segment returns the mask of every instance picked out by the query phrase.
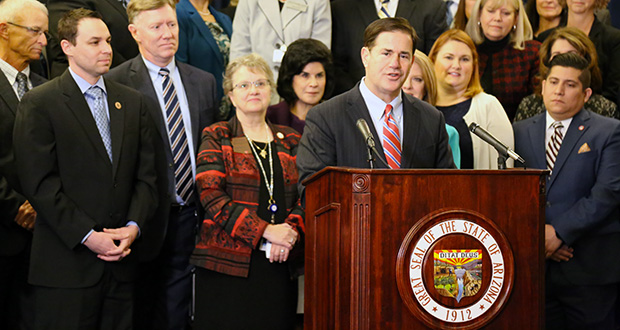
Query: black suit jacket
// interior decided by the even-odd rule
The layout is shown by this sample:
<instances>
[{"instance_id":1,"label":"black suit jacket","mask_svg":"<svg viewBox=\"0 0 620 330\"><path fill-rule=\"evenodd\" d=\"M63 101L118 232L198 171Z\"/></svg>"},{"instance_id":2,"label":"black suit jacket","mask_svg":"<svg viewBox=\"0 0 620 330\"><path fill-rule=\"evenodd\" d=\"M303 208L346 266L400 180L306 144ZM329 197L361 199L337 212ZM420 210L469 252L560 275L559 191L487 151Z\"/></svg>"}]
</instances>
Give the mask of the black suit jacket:
<instances>
[{"instance_id":1,"label":"black suit jacket","mask_svg":"<svg viewBox=\"0 0 620 330\"><path fill-rule=\"evenodd\" d=\"M139 255L142 260L149 260L157 255L165 237L171 203L176 203L174 164L164 117L151 79L142 57L139 55L109 72L105 77L133 88L144 94L148 109L158 132L156 139L156 166L158 178L159 206L153 219L144 231L150 232L140 248ZM192 130L192 136L196 155L200 144L200 137L203 129L214 122L218 104L216 97L215 80L214 75L177 61L175 63L179 71L187 99L191 116Z\"/></svg>"},{"instance_id":2,"label":"black suit jacket","mask_svg":"<svg viewBox=\"0 0 620 330\"><path fill-rule=\"evenodd\" d=\"M25 195L37 212L32 248L29 280L32 284L51 287L78 288L91 286L98 282L103 274L104 268L110 269L118 281L132 281L135 274L135 257L131 255L119 262L107 262L101 260L81 242L89 231L123 227L130 221L135 221L142 229L157 205L155 181L152 123L142 96L134 90L111 81L105 81L109 109L113 162L109 158L92 114L81 91L67 69L63 75L27 93L20 103L14 130L15 154L19 178Z\"/></svg>"},{"instance_id":3,"label":"black suit jacket","mask_svg":"<svg viewBox=\"0 0 620 330\"><path fill-rule=\"evenodd\" d=\"M306 118L306 123L297 154L297 164L300 176L300 183L314 173L327 166L339 166L363 168L368 168L366 142L356 126L357 119L364 118L371 129L378 151L385 160L378 133L375 129L367 107L359 90L359 83L351 90L316 106L310 110ZM426 103L403 93L403 123L401 168L454 168L454 165L443 115L438 110ZM376 161L376 168L385 168L380 161Z\"/></svg>"},{"instance_id":4,"label":"black suit jacket","mask_svg":"<svg viewBox=\"0 0 620 330\"><path fill-rule=\"evenodd\" d=\"M332 51L335 67L337 71L336 78L336 86L334 95L347 91L357 83L365 73L360 53L363 46L363 37L366 27L379 18L373 0L336 0L331 3L332 17ZM419 38L415 48L427 54L436 40L447 28L445 3L441 0L399 0L396 16L406 18L415 30Z\"/></svg>"},{"instance_id":5,"label":"black suit jacket","mask_svg":"<svg viewBox=\"0 0 620 330\"><path fill-rule=\"evenodd\" d=\"M573 119L565 135L557 157L552 175L548 178L546 192L546 222L552 225L561 239L569 246L574 248L573 258L566 262L548 261L547 275L550 280L562 283L567 279L575 285L602 285L620 282L620 267L616 254L620 249L620 121L598 115L586 110L581 110ZM526 166L533 168L546 169L545 146L546 117L544 113L534 117L514 123L515 149L526 161ZM600 265L605 265L605 275L601 276Z\"/></svg>"},{"instance_id":6,"label":"black suit jacket","mask_svg":"<svg viewBox=\"0 0 620 330\"><path fill-rule=\"evenodd\" d=\"M32 234L14 222L16 216L19 208L26 200L22 194L17 177L13 151L13 129L19 101L11 85L1 70L0 70L0 255L5 256L14 255L21 251L29 244ZM29 77L33 87L35 87L45 82L44 78L36 74L31 71Z\"/></svg>"},{"instance_id":7,"label":"black suit jacket","mask_svg":"<svg viewBox=\"0 0 620 330\"><path fill-rule=\"evenodd\" d=\"M111 44L113 52L112 68L132 58L138 54L138 47L128 29L128 19L126 11L119 0L47 0L47 6L49 13L49 31L51 36L48 42L47 49L50 71L50 77L55 77L60 75L64 72L68 65L66 57L62 51L59 43L57 29L58 22L65 13L71 10L79 8L84 8L99 12L108 28L112 37Z\"/></svg>"}]
</instances>

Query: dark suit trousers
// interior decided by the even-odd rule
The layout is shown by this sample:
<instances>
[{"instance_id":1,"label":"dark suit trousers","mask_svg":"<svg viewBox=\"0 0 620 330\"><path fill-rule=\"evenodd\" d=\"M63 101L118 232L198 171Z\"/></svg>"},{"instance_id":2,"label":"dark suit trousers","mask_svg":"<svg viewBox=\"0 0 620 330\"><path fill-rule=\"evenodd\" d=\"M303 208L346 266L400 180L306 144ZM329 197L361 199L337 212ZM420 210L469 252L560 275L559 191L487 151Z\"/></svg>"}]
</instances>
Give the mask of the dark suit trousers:
<instances>
[{"instance_id":1,"label":"dark suit trousers","mask_svg":"<svg viewBox=\"0 0 620 330\"><path fill-rule=\"evenodd\" d=\"M8 256L0 256L0 328L9 330L18 329L30 329L33 327L32 322L32 315L34 310L32 292L32 287L27 283L29 264L30 244L27 244L27 248L25 248L16 255Z\"/></svg>"},{"instance_id":2,"label":"dark suit trousers","mask_svg":"<svg viewBox=\"0 0 620 330\"><path fill-rule=\"evenodd\" d=\"M172 206L166 236L159 256L153 261L140 265L139 276L136 285L136 312L135 329L175 329L184 330L189 328L190 320L190 309L192 293L192 277L194 266L189 264L189 259L194 248L197 229L198 219L195 206L185 207L176 207Z\"/></svg>"},{"instance_id":3,"label":"dark suit trousers","mask_svg":"<svg viewBox=\"0 0 620 330\"><path fill-rule=\"evenodd\" d=\"M120 282L115 279L110 269L106 267L100 281L92 287L82 288L54 288L38 286L34 286L35 298L35 330L55 330L59 329L68 330L88 329L115 330L132 329L133 301L134 282Z\"/></svg>"},{"instance_id":4,"label":"dark suit trousers","mask_svg":"<svg viewBox=\"0 0 620 330\"><path fill-rule=\"evenodd\" d=\"M557 274L552 281L547 275L546 284L546 300L545 304L546 330L570 330L572 329L605 330L617 329L619 317L616 313L618 297L619 284L597 285L578 285L570 283L564 278ZM605 277L604 266L601 269L601 277Z\"/></svg>"}]
</instances>

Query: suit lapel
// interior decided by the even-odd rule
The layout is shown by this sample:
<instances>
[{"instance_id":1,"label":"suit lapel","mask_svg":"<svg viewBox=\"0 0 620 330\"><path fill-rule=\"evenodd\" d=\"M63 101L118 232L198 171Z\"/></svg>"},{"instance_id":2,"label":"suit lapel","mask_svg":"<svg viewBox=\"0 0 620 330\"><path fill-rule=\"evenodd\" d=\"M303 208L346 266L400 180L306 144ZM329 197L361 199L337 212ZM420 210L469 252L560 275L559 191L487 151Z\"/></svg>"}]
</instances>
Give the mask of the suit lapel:
<instances>
[{"instance_id":1,"label":"suit lapel","mask_svg":"<svg viewBox=\"0 0 620 330\"><path fill-rule=\"evenodd\" d=\"M267 0L258 0L259 7L268 21L274 31L283 42L284 40L283 30L282 26L279 6L277 1Z\"/></svg>"},{"instance_id":2,"label":"suit lapel","mask_svg":"<svg viewBox=\"0 0 620 330\"><path fill-rule=\"evenodd\" d=\"M66 70L60 78L60 82L67 107L74 115L79 123L83 128L86 135L90 140L94 147L99 153L102 158L108 163L111 163L105 147L93 116L83 94L81 92L68 70ZM112 135L113 140L114 142L114 135ZM112 103L110 106L114 106Z\"/></svg>"},{"instance_id":3,"label":"suit lapel","mask_svg":"<svg viewBox=\"0 0 620 330\"><path fill-rule=\"evenodd\" d=\"M132 85L137 87L137 90L146 96L146 102L149 102L148 110L150 112L157 129L157 131L165 145L169 147L167 149L170 154L169 139L167 132L166 123L165 123L159 102L151 79L147 69L140 55L131 60L129 74L129 78L132 82Z\"/></svg>"},{"instance_id":4,"label":"suit lapel","mask_svg":"<svg viewBox=\"0 0 620 330\"><path fill-rule=\"evenodd\" d=\"M200 91L197 89L199 85L198 82L194 82L191 70L186 70L186 66L180 66L178 62L176 62L176 66L179 72L183 86L179 86L184 88L186 97L187 98L190 116L192 137L196 149L199 145L199 140L201 135L200 128L199 111L200 107Z\"/></svg>"},{"instance_id":5,"label":"suit lapel","mask_svg":"<svg viewBox=\"0 0 620 330\"><path fill-rule=\"evenodd\" d=\"M111 86L106 83L107 98L110 120L111 137L112 141L113 165L113 173L115 174L117 170L120 158L123 141L125 122L125 116L126 110L124 107L124 100L119 93L117 89Z\"/></svg>"},{"instance_id":6,"label":"suit lapel","mask_svg":"<svg viewBox=\"0 0 620 330\"><path fill-rule=\"evenodd\" d=\"M15 93L13 88L6 77L2 71L0 71L0 96L8 106L8 107L14 116L16 114L17 108L19 101Z\"/></svg>"},{"instance_id":7,"label":"suit lapel","mask_svg":"<svg viewBox=\"0 0 620 330\"><path fill-rule=\"evenodd\" d=\"M375 157L379 157L385 161L384 151L381 144L381 141L375 128L367 106L359 90L359 84L362 82L358 82L353 90L347 96L347 107L348 105L347 113L351 116L352 123L356 124L358 119L364 119L367 123L372 133L376 146L377 151L380 155L374 155ZM376 168L386 168L381 161L375 161ZM362 144L366 150L365 142ZM362 138L360 134L360 139Z\"/></svg>"},{"instance_id":8,"label":"suit lapel","mask_svg":"<svg viewBox=\"0 0 620 330\"><path fill-rule=\"evenodd\" d=\"M283 28L286 28L291 21L296 17L302 13L301 8L297 8L298 7L294 6L295 8L291 8L293 6L288 5L287 6L286 2L281 12L281 20ZM304 12L307 11L307 2L304 0L294 0L299 6L304 5L306 6Z\"/></svg>"},{"instance_id":9,"label":"suit lapel","mask_svg":"<svg viewBox=\"0 0 620 330\"><path fill-rule=\"evenodd\" d=\"M224 59L211 32L209 28L205 23L197 12L193 6L188 10L188 14L190 18L191 24L195 25L199 32L202 36L207 45L211 48L213 54L217 54L219 55L214 57L218 64L218 65L223 66L224 64ZM213 7L208 9L212 12Z\"/></svg>"},{"instance_id":10,"label":"suit lapel","mask_svg":"<svg viewBox=\"0 0 620 330\"><path fill-rule=\"evenodd\" d=\"M544 113L543 115L538 117L528 128L528 133L530 140L531 146L535 157L532 164L528 164L529 167L543 169L547 169L546 162L546 148L545 143L546 121Z\"/></svg>"},{"instance_id":11,"label":"suit lapel","mask_svg":"<svg viewBox=\"0 0 620 330\"><path fill-rule=\"evenodd\" d=\"M403 103L403 132L401 132L401 149L402 147L401 156L401 168L407 168L411 167L412 157L411 157L414 153L414 146L417 145L417 141L419 136L418 132L420 132L420 123L419 112L416 112L412 102L410 102L409 97L402 93ZM420 102L414 99L413 102ZM402 133L407 132L407 135Z\"/></svg>"},{"instance_id":12,"label":"suit lapel","mask_svg":"<svg viewBox=\"0 0 620 330\"><path fill-rule=\"evenodd\" d=\"M566 133L564 138L563 138L561 146L556 159L549 184L549 189L550 189L559 173L561 172L570 155L574 153L574 150L583 134L588 130L589 126L587 123L589 119L589 113L582 109L578 114L574 116Z\"/></svg>"}]
</instances>

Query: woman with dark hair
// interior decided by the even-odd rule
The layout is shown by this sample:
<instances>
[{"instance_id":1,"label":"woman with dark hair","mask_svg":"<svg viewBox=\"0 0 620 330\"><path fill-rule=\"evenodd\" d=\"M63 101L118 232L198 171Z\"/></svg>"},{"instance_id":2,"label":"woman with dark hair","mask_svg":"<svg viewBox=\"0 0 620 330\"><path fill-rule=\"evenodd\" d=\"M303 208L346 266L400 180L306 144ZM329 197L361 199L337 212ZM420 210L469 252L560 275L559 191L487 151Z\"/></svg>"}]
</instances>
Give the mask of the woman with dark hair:
<instances>
[{"instance_id":1,"label":"woman with dark hair","mask_svg":"<svg viewBox=\"0 0 620 330\"><path fill-rule=\"evenodd\" d=\"M566 4L565 0L531 0L526 3L525 8L528 18L532 26L532 28L536 41L539 35L543 32L558 26L565 24L566 18L566 14L565 10Z\"/></svg>"},{"instance_id":2,"label":"woman with dark hair","mask_svg":"<svg viewBox=\"0 0 620 330\"><path fill-rule=\"evenodd\" d=\"M593 93L584 106L586 109L604 116L620 119L616 104L606 98L600 94L602 90L602 81L601 74L598 64L598 57L595 46L589 38L583 32L576 28L571 27L557 28L547 37L540 50L540 65L539 72L541 77L546 76L548 69L548 65L552 58L556 55L569 52L574 52L584 57L589 63L589 68L591 75L591 86ZM536 94L530 95L523 99L518 108L514 122L528 118L545 111L545 109L540 91L540 86L537 86Z\"/></svg>"},{"instance_id":3,"label":"woman with dark hair","mask_svg":"<svg viewBox=\"0 0 620 330\"><path fill-rule=\"evenodd\" d=\"M289 46L280 66L277 84L277 92L285 100L269 107L267 113L267 117L272 123L291 127L303 134L306 115L310 109L321 101L332 91L334 83L333 65L330 50L320 41L313 39L298 39Z\"/></svg>"}]
</instances>

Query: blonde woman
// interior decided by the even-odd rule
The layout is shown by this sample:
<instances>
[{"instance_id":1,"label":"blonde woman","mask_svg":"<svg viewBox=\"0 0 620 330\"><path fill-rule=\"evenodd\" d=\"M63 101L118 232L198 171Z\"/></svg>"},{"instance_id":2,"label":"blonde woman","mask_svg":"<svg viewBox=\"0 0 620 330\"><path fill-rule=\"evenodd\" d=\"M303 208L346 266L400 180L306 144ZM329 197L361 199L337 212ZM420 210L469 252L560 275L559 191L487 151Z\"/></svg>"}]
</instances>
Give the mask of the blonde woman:
<instances>
[{"instance_id":1,"label":"blonde woman","mask_svg":"<svg viewBox=\"0 0 620 330\"><path fill-rule=\"evenodd\" d=\"M477 0L465 30L477 46L477 51L479 55L479 63L480 83L485 92L495 96L502 104L510 120L514 118L518 106L522 99L534 92L534 84L538 70L539 62L538 54L540 42L532 40L533 33L521 0Z\"/></svg>"},{"instance_id":2,"label":"blonde woman","mask_svg":"<svg viewBox=\"0 0 620 330\"><path fill-rule=\"evenodd\" d=\"M300 135L290 127L269 124L266 113L275 83L269 65L258 54L250 54L229 62L224 79L224 90L237 110L235 116L228 121L214 124L204 130L197 160L197 172L196 183L205 216L200 229L199 240L190 261L196 266L196 315L193 329L289 329L294 328L297 302L297 281L292 279L301 272L303 261L303 212L297 191L298 174L296 164L296 154Z\"/></svg>"},{"instance_id":3,"label":"blonde woman","mask_svg":"<svg viewBox=\"0 0 620 330\"><path fill-rule=\"evenodd\" d=\"M432 62L425 54L416 49L414 60L409 75L402 88L405 93L434 105L435 105L437 96L437 82ZM460 157L459 134L455 128L447 124L445 124L449 137L449 142L452 152L454 162L457 168L460 168Z\"/></svg>"}]
</instances>

